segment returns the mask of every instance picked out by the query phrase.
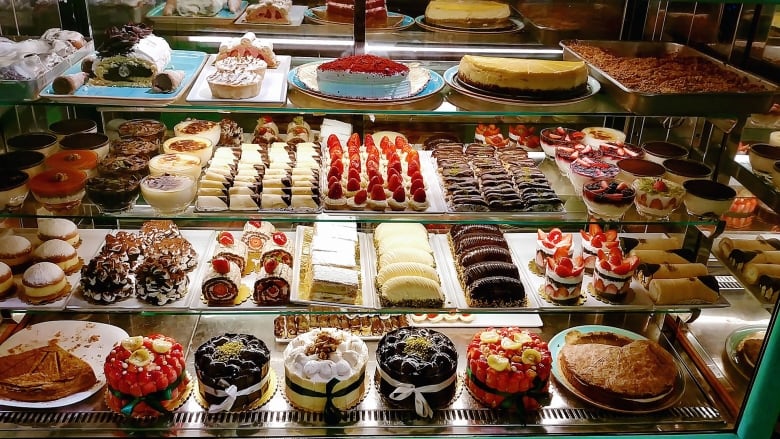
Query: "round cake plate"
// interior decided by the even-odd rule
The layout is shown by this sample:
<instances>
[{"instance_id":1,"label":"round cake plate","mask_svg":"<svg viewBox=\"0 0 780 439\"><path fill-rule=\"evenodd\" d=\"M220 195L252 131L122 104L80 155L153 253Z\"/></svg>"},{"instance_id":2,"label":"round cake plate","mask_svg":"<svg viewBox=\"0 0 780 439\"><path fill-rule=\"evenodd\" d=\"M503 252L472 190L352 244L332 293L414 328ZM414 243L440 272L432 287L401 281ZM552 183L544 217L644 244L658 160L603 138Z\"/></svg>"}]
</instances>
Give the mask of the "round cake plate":
<instances>
[{"instance_id":1,"label":"round cake plate","mask_svg":"<svg viewBox=\"0 0 780 439\"><path fill-rule=\"evenodd\" d=\"M421 67L410 67L413 69L420 69L429 75L427 83L416 93L406 97L375 99L367 99L340 97L321 92L314 84L308 84L298 76L302 72L311 75L321 61L317 61L292 68L288 74L288 82L296 89L307 95L320 99L340 103L347 103L361 105L394 105L414 102L423 100L441 91L444 86L445 82L441 75L431 70Z\"/></svg>"},{"instance_id":2,"label":"round cake plate","mask_svg":"<svg viewBox=\"0 0 780 439\"><path fill-rule=\"evenodd\" d=\"M467 96L490 102L498 102L506 104L542 106L556 106L580 102L593 96L599 92L601 88L600 84L596 79L589 75L587 81L587 91L581 95L567 99L555 100L525 100L486 91L481 91L466 86L457 79L458 66L456 65L446 70L443 76L445 83L458 92Z\"/></svg>"},{"instance_id":3,"label":"round cake plate","mask_svg":"<svg viewBox=\"0 0 780 439\"><path fill-rule=\"evenodd\" d=\"M425 16L421 15L414 19L414 23L425 30L435 32L463 33L470 34L502 34L520 32L525 26L521 20L511 17L508 25L478 28L439 26L425 23Z\"/></svg>"},{"instance_id":4,"label":"round cake plate","mask_svg":"<svg viewBox=\"0 0 780 439\"><path fill-rule=\"evenodd\" d=\"M35 324L17 332L7 339L0 347L0 355L6 355L25 351L47 345L50 341L55 340L60 347L85 361L92 367L97 379L96 383L88 389L53 401L34 402L0 399L0 406L23 408L48 409L66 406L84 400L100 390L106 383L105 375L103 369L105 358L116 343L127 337L129 333L118 327L98 322L82 321L48 321Z\"/></svg>"},{"instance_id":5,"label":"round cake plate","mask_svg":"<svg viewBox=\"0 0 780 439\"><path fill-rule=\"evenodd\" d=\"M750 336L757 333L766 331L766 325L749 325L737 329L731 332L727 337L725 341L725 353L733 365L738 371L742 375L746 378L751 378L754 369L743 359L742 359L737 351L738 346L741 341Z\"/></svg>"},{"instance_id":6,"label":"round cake plate","mask_svg":"<svg viewBox=\"0 0 780 439\"><path fill-rule=\"evenodd\" d=\"M633 409L617 404L613 405L594 400L585 395L568 381L560 368L559 354L565 343L565 338L568 333L575 330L585 333L596 332L607 332L637 340L648 340L644 336L625 329L602 325L584 325L566 329L558 333L547 343L553 360L552 373L556 380L572 393L581 399L599 408L619 413L630 414L647 414L657 412L674 406L682 397L685 391L685 381L681 367L677 359L675 359L676 369L676 376L673 390L670 394L660 400L657 404L649 403L640 408Z\"/></svg>"},{"instance_id":7,"label":"round cake plate","mask_svg":"<svg viewBox=\"0 0 780 439\"><path fill-rule=\"evenodd\" d=\"M388 11L388 19L396 21L393 25L380 27L374 27L366 28L366 32L371 32L393 30L404 30L414 25L415 21L412 17L402 14ZM307 9L304 13L304 18L316 24L327 25L334 25L351 26L351 23L347 23L325 19L325 12L326 6L318 6Z\"/></svg>"}]
</instances>

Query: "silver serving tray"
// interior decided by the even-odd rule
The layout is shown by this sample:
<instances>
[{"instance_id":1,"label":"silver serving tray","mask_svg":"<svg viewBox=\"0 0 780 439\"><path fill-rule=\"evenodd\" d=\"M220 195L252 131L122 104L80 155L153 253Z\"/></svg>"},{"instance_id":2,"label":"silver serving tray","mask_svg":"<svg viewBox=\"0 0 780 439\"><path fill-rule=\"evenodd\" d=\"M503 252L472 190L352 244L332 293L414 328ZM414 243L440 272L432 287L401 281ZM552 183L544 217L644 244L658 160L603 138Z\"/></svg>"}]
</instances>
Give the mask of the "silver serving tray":
<instances>
[{"instance_id":1,"label":"silver serving tray","mask_svg":"<svg viewBox=\"0 0 780 439\"><path fill-rule=\"evenodd\" d=\"M0 80L0 101L10 102L27 101L33 101L39 99L39 94L44 88L48 84L67 70L72 66L80 62L83 57L94 52L94 43L91 39L87 39L87 44L73 53L51 69L37 78L25 80ZM34 39L39 37L20 37L15 36L6 38L11 38L16 41L22 41L28 39Z\"/></svg>"},{"instance_id":2,"label":"silver serving tray","mask_svg":"<svg viewBox=\"0 0 780 439\"><path fill-rule=\"evenodd\" d=\"M602 84L604 90L614 98L616 102L630 112L641 115L660 116L734 116L753 113L766 113L771 108L774 96L778 92L777 85L760 77L734 67L682 44L662 42L611 41L595 40L579 40L583 43L612 51L616 55L625 57L660 56L675 54L700 57L718 65L723 69L747 78L749 82L763 86L767 90L762 92L697 93L647 93L630 89L582 57L569 46L575 40L565 40L560 42L565 60L582 60L588 65L590 74Z\"/></svg>"}]
</instances>

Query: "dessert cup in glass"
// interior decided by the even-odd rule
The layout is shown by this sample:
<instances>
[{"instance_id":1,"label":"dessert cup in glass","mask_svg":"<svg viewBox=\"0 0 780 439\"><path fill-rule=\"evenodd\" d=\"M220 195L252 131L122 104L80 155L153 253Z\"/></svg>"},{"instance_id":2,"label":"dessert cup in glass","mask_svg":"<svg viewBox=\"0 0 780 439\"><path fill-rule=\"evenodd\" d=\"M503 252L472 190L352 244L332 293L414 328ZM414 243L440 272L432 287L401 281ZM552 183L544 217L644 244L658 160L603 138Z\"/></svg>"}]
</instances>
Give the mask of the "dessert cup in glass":
<instances>
[{"instance_id":1,"label":"dessert cup in glass","mask_svg":"<svg viewBox=\"0 0 780 439\"><path fill-rule=\"evenodd\" d=\"M580 143L584 137L583 133L576 130L560 127L552 127L541 130L540 135L540 143L546 157L553 159L556 157L556 148L561 145L568 145Z\"/></svg>"},{"instance_id":2,"label":"dessert cup in glass","mask_svg":"<svg viewBox=\"0 0 780 439\"><path fill-rule=\"evenodd\" d=\"M618 160L617 165L620 171L617 176L616 179L623 181L630 185L635 179L643 177L664 177L665 169L662 165L648 160L636 158Z\"/></svg>"},{"instance_id":3,"label":"dessert cup in glass","mask_svg":"<svg viewBox=\"0 0 780 439\"><path fill-rule=\"evenodd\" d=\"M0 211L7 212L16 211L21 207L29 192L28 182L30 178L27 173L19 170L8 170L0 173Z\"/></svg>"},{"instance_id":4,"label":"dessert cup in glass","mask_svg":"<svg viewBox=\"0 0 780 439\"><path fill-rule=\"evenodd\" d=\"M142 179L140 183L141 193L144 199L154 210L159 215L175 215L183 213L189 206L195 197L197 189L196 181L190 176L178 174L165 174L156 176L147 176Z\"/></svg>"},{"instance_id":5,"label":"dessert cup in glass","mask_svg":"<svg viewBox=\"0 0 780 439\"><path fill-rule=\"evenodd\" d=\"M641 146L645 153L645 159L659 164L663 164L664 160L671 159L679 159L686 158L688 154L687 148L674 143L663 141L650 141L642 144Z\"/></svg>"},{"instance_id":6,"label":"dessert cup in glass","mask_svg":"<svg viewBox=\"0 0 780 439\"><path fill-rule=\"evenodd\" d=\"M118 130L120 138L132 137L148 141L159 145L162 144L167 128L162 122L152 119L131 119L119 125Z\"/></svg>"},{"instance_id":7,"label":"dessert cup in glass","mask_svg":"<svg viewBox=\"0 0 780 439\"><path fill-rule=\"evenodd\" d=\"M555 150L555 160L559 170L562 175L567 176L569 175L571 163L579 158L593 160L600 159L602 155L601 151L599 149L595 149L591 146L577 143L571 143L567 145L559 145Z\"/></svg>"},{"instance_id":8,"label":"dessert cup in glass","mask_svg":"<svg viewBox=\"0 0 780 439\"><path fill-rule=\"evenodd\" d=\"M209 138L197 136L185 135L187 136L178 136L165 140L163 144L163 152L166 154L188 154L193 155L199 158L202 167L206 167L213 153L213 148L214 144Z\"/></svg>"},{"instance_id":9,"label":"dessert cup in glass","mask_svg":"<svg viewBox=\"0 0 780 439\"><path fill-rule=\"evenodd\" d=\"M602 143L612 142L613 143L622 144L626 139L626 134L622 131L611 128L603 127L586 127L581 130L584 135L584 143L588 144L598 149Z\"/></svg>"},{"instance_id":10,"label":"dessert cup in glass","mask_svg":"<svg viewBox=\"0 0 780 439\"><path fill-rule=\"evenodd\" d=\"M11 151L0 155L0 171L20 170L28 174L31 178L41 172L45 169L44 163L46 156L42 153L38 151Z\"/></svg>"},{"instance_id":11,"label":"dessert cup in glass","mask_svg":"<svg viewBox=\"0 0 780 439\"><path fill-rule=\"evenodd\" d=\"M616 164L620 161L626 159L643 159L645 154L641 147L628 143L607 142L603 142L598 145L598 147L602 153L602 160L611 163Z\"/></svg>"},{"instance_id":12,"label":"dessert cup in glass","mask_svg":"<svg viewBox=\"0 0 780 439\"><path fill-rule=\"evenodd\" d=\"M668 159L663 162L663 165L666 171L663 177L682 185L685 181L693 179L705 179L710 177L713 171L711 167L703 163L690 159Z\"/></svg>"},{"instance_id":13,"label":"dessert cup in glass","mask_svg":"<svg viewBox=\"0 0 780 439\"><path fill-rule=\"evenodd\" d=\"M112 177L99 176L88 179L85 187L87 196L101 211L112 213L128 211L133 208L140 194L140 183L138 179L134 177Z\"/></svg>"},{"instance_id":14,"label":"dessert cup in glass","mask_svg":"<svg viewBox=\"0 0 780 439\"><path fill-rule=\"evenodd\" d=\"M97 133L97 123L91 119L81 118L75 118L73 119L64 119L53 123L49 125L49 131L54 134L60 139L66 135L80 133Z\"/></svg>"},{"instance_id":15,"label":"dessert cup in glass","mask_svg":"<svg viewBox=\"0 0 780 439\"><path fill-rule=\"evenodd\" d=\"M776 146L762 143L758 143L751 146L748 151L748 157L752 170L758 172L767 174L771 173L774 162L780 160L780 146Z\"/></svg>"},{"instance_id":16,"label":"dessert cup in glass","mask_svg":"<svg viewBox=\"0 0 780 439\"><path fill-rule=\"evenodd\" d=\"M109 138L105 134L99 133L78 133L65 136L59 141L60 150L91 150L97 152L99 161L104 158L109 154Z\"/></svg>"},{"instance_id":17,"label":"dessert cup in glass","mask_svg":"<svg viewBox=\"0 0 780 439\"><path fill-rule=\"evenodd\" d=\"M619 170L616 165L596 159L591 160L586 157L584 158L579 158L573 161L570 166L569 177L577 195L582 196L583 185L592 182L603 180L611 180L618 174Z\"/></svg>"},{"instance_id":18,"label":"dessert cup in glass","mask_svg":"<svg viewBox=\"0 0 780 439\"><path fill-rule=\"evenodd\" d=\"M29 187L35 199L42 204L45 209L51 212L66 212L76 208L80 205L85 194L85 183L87 179L86 173L76 169L51 169L42 172L31 178L29 182Z\"/></svg>"},{"instance_id":19,"label":"dessert cup in glass","mask_svg":"<svg viewBox=\"0 0 780 439\"><path fill-rule=\"evenodd\" d=\"M6 143L10 151L37 151L47 156L53 154L57 149L57 142L58 138L53 134L45 132L31 132L29 133L21 134L7 138Z\"/></svg>"},{"instance_id":20,"label":"dessert cup in glass","mask_svg":"<svg viewBox=\"0 0 780 439\"><path fill-rule=\"evenodd\" d=\"M719 182L707 179L691 179L683 183L685 194L683 199L687 212L691 215L699 217L709 217L718 218L730 208L736 196L736 190L729 186Z\"/></svg>"},{"instance_id":21,"label":"dessert cup in glass","mask_svg":"<svg viewBox=\"0 0 780 439\"><path fill-rule=\"evenodd\" d=\"M47 157L44 163L47 169L64 168L78 169L86 173L88 178L97 175L98 157L97 151L89 150L81 150L76 149L72 150L59 151Z\"/></svg>"},{"instance_id":22,"label":"dessert cup in glass","mask_svg":"<svg viewBox=\"0 0 780 439\"><path fill-rule=\"evenodd\" d=\"M643 177L637 179L632 183L632 187L636 192L634 203L639 214L646 217L658 219L667 219L672 212L681 205L685 194L685 190L682 185L666 179L660 178Z\"/></svg>"},{"instance_id":23,"label":"dessert cup in glass","mask_svg":"<svg viewBox=\"0 0 780 439\"><path fill-rule=\"evenodd\" d=\"M583 200L587 208L590 215L596 218L608 221L619 221L633 203L636 193L635 189L624 182L612 179L585 183L582 187Z\"/></svg>"}]
</instances>

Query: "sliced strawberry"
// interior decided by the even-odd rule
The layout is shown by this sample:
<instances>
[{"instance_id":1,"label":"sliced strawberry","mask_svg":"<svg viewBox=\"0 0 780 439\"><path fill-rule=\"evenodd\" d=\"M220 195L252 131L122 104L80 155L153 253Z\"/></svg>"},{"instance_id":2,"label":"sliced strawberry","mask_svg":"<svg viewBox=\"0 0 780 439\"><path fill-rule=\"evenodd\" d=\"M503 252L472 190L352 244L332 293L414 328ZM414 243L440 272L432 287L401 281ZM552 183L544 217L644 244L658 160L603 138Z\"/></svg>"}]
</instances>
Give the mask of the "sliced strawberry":
<instances>
[{"instance_id":1,"label":"sliced strawberry","mask_svg":"<svg viewBox=\"0 0 780 439\"><path fill-rule=\"evenodd\" d=\"M412 149L407 152L407 154L405 160L407 162L411 162L413 161L418 162L418 166L419 164L419 152L416 150Z\"/></svg>"},{"instance_id":2,"label":"sliced strawberry","mask_svg":"<svg viewBox=\"0 0 780 439\"><path fill-rule=\"evenodd\" d=\"M572 268L570 259L564 257L555 268L554 271L558 276L563 277L572 277ZM564 264L564 261L568 261L570 264Z\"/></svg>"},{"instance_id":3,"label":"sliced strawberry","mask_svg":"<svg viewBox=\"0 0 780 439\"><path fill-rule=\"evenodd\" d=\"M397 161L390 161L388 164L388 173L391 169L396 171L400 174L402 171L402 166L399 158Z\"/></svg>"},{"instance_id":4,"label":"sliced strawberry","mask_svg":"<svg viewBox=\"0 0 780 439\"><path fill-rule=\"evenodd\" d=\"M368 150L376 147L376 145L373 136L370 134L366 134L366 135L364 139L364 144Z\"/></svg>"},{"instance_id":5,"label":"sliced strawberry","mask_svg":"<svg viewBox=\"0 0 780 439\"><path fill-rule=\"evenodd\" d=\"M211 262L213 269L217 272L221 274L225 274L229 272L230 268L229 261L223 258L214 258Z\"/></svg>"},{"instance_id":6,"label":"sliced strawberry","mask_svg":"<svg viewBox=\"0 0 780 439\"><path fill-rule=\"evenodd\" d=\"M344 169L340 170L337 166L332 165L329 170L327 177L329 178L334 176L340 178Z\"/></svg>"},{"instance_id":7,"label":"sliced strawberry","mask_svg":"<svg viewBox=\"0 0 780 439\"><path fill-rule=\"evenodd\" d=\"M605 232L605 240L608 241L616 241L617 239L618 233L616 229L610 229Z\"/></svg>"},{"instance_id":8,"label":"sliced strawberry","mask_svg":"<svg viewBox=\"0 0 780 439\"><path fill-rule=\"evenodd\" d=\"M547 234L547 239L552 242L556 243L560 241L563 235L560 229L558 228L554 228L549 232Z\"/></svg>"},{"instance_id":9,"label":"sliced strawberry","mask_svg":"<svg viewBox=\"0 0 780 439\"><path fill-rule=\"evenodd\" d=\"M407 176L411 177L416 173L420 172L420 165L417 161L413 161L408 163L407 170Z\"/></svg>"},{"instance_id":10,"label":"sliced strawberry","mask_svg":"<svg viewBox=\"0 0 780 439\"><path fill-rule=\"evenodd\" d=\"M547 236L547 234L543 231L541 229L537 229L537 240L542 241L546 240Z\"/></svg>"},{"instance_id":11,"label":"sliced strawberry","mask_svg":"<svg viewBox=\"0 0 780 439\"><path fill-rule=\"evenodd\" d=\"M625 275L632 271L631 263L627 261L625 261L611 269L613 272L618 275Z\"/></svg>"},{"instance_id":12,"label":"sliced strawberry","mask_svg":"<svg viewBox=\"0 0 780 439\"><path fill-rule=\"evenodd\" d=\"M383 153L386 153L387 151L391 151L395 149L395 147L387 136L383 136L381 140L380 141L380 148Z\"/></svg>"},{"instance_id":13,"label":"sliced strawberry","mask_svg":"<svg viewBox=\"0 0 780 439\"><path fill-rule=\"evenodd\" d=\"M371 199L377 201L386 200L386 194L384 189L381 184L376 184L371 187Z\"/></svg>"},{"instance_id":14,"label":"sliced strawberry","mask_svg":"<svg viewBox=\"0 0 780 439\"><path fill-rule=\"evenodd\" d=\"M226 231L221 231L223 232L220 232L217 238L218 242L223 245L228 246L229 246L233 245L235 241L233 236L230 232Z\"/></svg>"},{"instance_id":15,"label":"sliced strawberry","mask_svg":"<svg viewBox=\"0 0 780 439\"><path fill-rule=\"evenodd\" d=\"M405 191L403 187L399 187L393 191L393 199L397 202L401 203L405 201L406 201L406 195Z\"/></svg>"},{"instance_id":16,"label":"sliced strawberry","mask_svg":"<svg viewBox=\"0 0 780 439\"><path fill-rule=\"evenodd\" d=\"M330 134L327 139L326 144L329 150L335 149L336 148L340 149L342 148L341 143L338 137L334 134Z\"/></svg>"},{"instance_id":17,"label":"sliced strawberry","mask_svg":"<svg viewBox=\"0 0 780 439\"><path fill-rule=\"evenodd\" d=\"M365 189L361 189L355 194L354 199L354 203L360 205L364 204L367 200L367 192Z\"/></svg>"},{"instance_id":18,"label":"sliced strawberry","mask_svg":"<svg viewBox=\"0 0 780 439\"><path fill-rule=\"evenodd\" d=\"M610 249L615 247L619 247L620 246L620 242L618 241L608 241L603 243L603 247Z\"/></svg>"},{"instance_id":19,"label":"sliced strawberry","mask_svg":"<svg viewBox=\"0 0 780 439\"><path fill-rule=\"evenodd\" d=\"M285 245L287 242L287 237L285 233L283 232L274 232L272 235L272 239L274 243L281 246Z\"/></svg>"},{"instance_id":20,"label":"sliced strawberry","mask_svg":"<svg viewBox=\"0 0 780 439\"><path fill-rule=\"evenodd\" d=\"M560 246L571 247L572 243L572 238L573 240L572 234L568 233L567 234L563 234L561 238L558 240L556 244Z\"/></svg>"},{"instance_id":21,"label":"sliced strawberry","mask_svg":"<svg viewBox=\"0 0 780 439\"><path fill-rule=\"evenodd\" d=\"M339 160L338 160L331 163L331 170L335 168L336 169L338 170L339 175L343 174L344 166L344 165L343 161Z\"/></svg>"},{"instance_id":22,"label":"sliced strawberry","mask_svg":"<svg viewBox=\"0 0 780 439\"><path fill-rule=\"evenodd\" d=\"M603 231L601 227L598 223L590 223L588 229L588 233L592 236Z\"/></svg>"},{"instance_id":23,"label":"sliced strawberry","mask_svg":"<svg viewBox=\"0 0 780 439\"><path fill-rule=\"evenodd\" d=\"M341 181L341 177L339 176L337 176L333 175L335 176L330 176L328 179L327 186L331 186L330 185Z\"/></svg>"},{"instance_id":24,"label":"sliced strawberry","mask_svg":"<svg viewBox=\"0 0 780 439\"><path fill-rule=\"evenodd\" d=\"M569 252L569 248L564 246L560 246L562 247L557 247L553 255L553 257L556 261L557 262L563 259L570 259L568 256ZM569 261L571 264L571 260Z\"/></svg>"},{"instance_id":25,"label":"sliced strawberry","mask_svg":"<svg viewBox=\"0 0 780 439\"><path fill-rule=\"evenodd\" d=\"M614 266L620 265L622 263L623 257L621 249L618 247L614 247L609 250L608 260L611 265Z\"/></svg>"},{"instance_id":26,"label":"sliced strawberry","mask_svg":"<svg viewBox=\"0 0 780 439\"><path fill-rule=\"evenodd\" d=\"M339 199L344 197L343 189L341 183L339 182L335 182L331 184L330 183L328 190L328 197L332 199Z\"/></svg>"},{"instance_id":27,"label":"sliced strawberry","mask_svg":"<svg viewBox=\"0 0 780 439\"><path fill-rule=\"evenodd\" d=\"M381 175L377 173L376 173L371 176L371 177L369 181L369 186L372 186L377 185L381 186L385 183Z\"/></svg>"},{"instance_id":28,"label":"sliced strawberry","mask_svg":"<svg viewBox=\"0 0 780 439\"><path fill-rule=\"evenodd\" d=\"M347 146L355 146L359 147L361 145L361 141L360 137L358 133L353 133L349 138L347 142Z\"/></svg>"},{"instance_id":29,"label":"sliced strawberry","mask_svg":"<svg viewBox=\"0 0 780 439\"><path fill-rule=\"evenodd\" d=\"M592 236L590 241L591 245L595 248L600 248L602 247L605 240L605 235L602 233L596 233L598 234Z\"/></svg>"},{"instance_id":30,"label":"sliced strawberry","mask_svg":"<svg viewBox=\"0 0 780 439\"><path fill-rule=\"evenodd\" d=\"M424 189L422 188L417 188L413 193L413 200L418 203L424 203L426 200L426 194Z\"/></svg>"},{"instance_id":31,"label":"sliced strawberry","mask_svg":"<svg viewBox=\"0 0 780 439\"><path fill-rule=\"evenodd\" d=\"M252 226L256 228L262 228L262 221L256 220L251 220L247 222Z\"/></svg>"},{"instance_id":32,"label":"sliced strawberry","mask_svg":"<svg viewBox=\"0 0 780 439\"><path fill-rule=\"evenodd\" d=\"M654 199L650 202L649 206L650 208L658 210L663 210L664 208L662 201L659 199Z\"/></svg>"}]
</instances>

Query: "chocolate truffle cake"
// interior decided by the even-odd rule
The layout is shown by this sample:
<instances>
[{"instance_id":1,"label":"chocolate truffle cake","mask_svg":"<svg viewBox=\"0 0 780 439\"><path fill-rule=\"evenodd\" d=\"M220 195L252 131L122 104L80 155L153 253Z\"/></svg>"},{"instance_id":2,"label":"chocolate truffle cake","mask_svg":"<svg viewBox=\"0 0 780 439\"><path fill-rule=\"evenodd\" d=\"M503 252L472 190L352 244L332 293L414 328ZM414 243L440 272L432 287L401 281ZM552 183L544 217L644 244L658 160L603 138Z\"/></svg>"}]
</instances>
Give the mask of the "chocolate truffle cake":
<instances>
[{"instance_id":1,"label":"chocolate truffle cake","mask_svg":"<svg viewBox=\"0 0 780 439\"><path fill-rule=\"evenodd\" d=\"M433 417L433 409L447 406L454 398L456 390L458 355L453 342L444 334L427 328L413 327L402 327L384 335L378 345L376 354L377 364L377 381L380 394L394 404L409 408L414 407L420 417ZM406 391L411 386L415 392Z\"/></svg>"},{"instance_id":2,"label":"chocolate truffle cake","mask_svg":"<svg viewBox=\"0 0 780 439\"><path fill-rule=\"evenodd\" d=\"M209 412L245 410L260 399L269 387L269 371L270 351L264 342L253 335L228 333L211 338L195 351L194 363L200 396L208 405ZM235 398L229 396L235 391Z\"/></svg>"}]
</instances>

